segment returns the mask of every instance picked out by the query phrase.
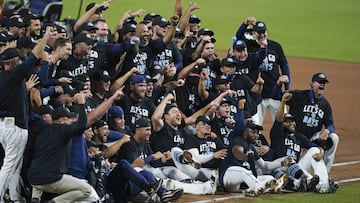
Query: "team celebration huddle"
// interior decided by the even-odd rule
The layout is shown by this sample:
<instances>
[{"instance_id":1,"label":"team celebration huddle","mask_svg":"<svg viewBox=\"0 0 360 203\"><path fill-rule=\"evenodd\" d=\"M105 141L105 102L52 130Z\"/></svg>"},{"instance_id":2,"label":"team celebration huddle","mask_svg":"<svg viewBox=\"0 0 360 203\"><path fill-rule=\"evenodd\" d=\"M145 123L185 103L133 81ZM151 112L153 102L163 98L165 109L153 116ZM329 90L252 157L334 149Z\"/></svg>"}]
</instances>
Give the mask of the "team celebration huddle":
<instances>
[{"instance_id":1,"label":"team celebration huddle","mask_svg":"<svg viewBox=\"0 0 360 203\"><path fill-rule=\"evenodd\" d=\"M180 202L183 194L203 195L214 194L219 191L238 193L253 197L266 193L297 192L336 193L338 186L329 175L334 159L339 140L335 130L331 106L324 95L328 84L331 80L325 73L314 72L312 78L304 79L309 85L309 89L299 90L291 86L291 69L281 45L269 38L267 25L253 17L245 17L234 30L234 36L226 57L220 59L215 50L216 41L230 39L217 39L213 30L201 26L202 20L195 13L202 6L194 3L185 6L182 0L176 0L173 16L167 17L141 9L125 12L112 31L102 15L111 5L111 0L86 5L86 12L74 21L61 22L39 15L46 5L40 3L24 7L9 7L1 0L0 65L0 202L54 202L58 203L81 202ZM266 136L262 126L266 112L270 113L273 123Z\"/></svg>"}]
</instances>

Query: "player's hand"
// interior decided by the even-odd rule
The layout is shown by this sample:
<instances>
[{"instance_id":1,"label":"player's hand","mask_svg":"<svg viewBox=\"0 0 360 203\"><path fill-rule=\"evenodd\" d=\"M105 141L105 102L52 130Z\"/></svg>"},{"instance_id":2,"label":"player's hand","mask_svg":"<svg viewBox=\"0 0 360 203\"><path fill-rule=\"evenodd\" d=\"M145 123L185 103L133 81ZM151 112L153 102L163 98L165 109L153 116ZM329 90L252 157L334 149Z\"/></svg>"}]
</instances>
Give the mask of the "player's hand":
<instances>
[{"instance_id":1,"label":"player's hand","mask_svg":"<svg viewBox=\"0 0 360 203\"><path fill-rule=\"evenodd\" d=\"M324 129L320 132L319 136L319 140L327 140L329 136L330 132L328 129Z\"/></svg>"},{"instance_id":2,"label":"player's hand","mask_svg":"<svg viewBox=\"0 0 360 203\"><path fill-rule=\"evenodd\" d=\"M170 19L170 25L175 26L178 24L179 20L180 19L178 15L174 14Z\"/></svg>"},{"instance_id":3,"label":"player's hand","mask_svg":"<svg viewBox=\"0 0 360 203\"><path fill-rule=\"evenodd\" d=\"M231 126L235 126L236 121L234 119L230 118L226 118L225 121L225 122Z\"/></svg>"},{"instance_id":4,"label":"player's hand","mask_svg":"<svg viewBox=\"0 0 360 203\"><path fill-rule=\"evenodd\" d=\"M155 160L161 159L163 156L163 154L159 151L151 155L153 156Z\"/></svg>"},{"instance_id":5,"label":"player's hand","mask_svg":"<svg viewBox=\"0 0 360 203\"><path fill-rule=\"evenodd\" d=\"M133 168L136 167L141 167L141 168L145 166L145 163L143 159L139 158L138 158L136 159L135 159L131 165Z\"/></svg>"},{"instance_id":6,"label":"player's hand","mask_svg":"<svg viewBox=\"0 0 360 203\"><path fill-rule=\"evenodd\" d=\"M132 137L128 135L127 134L123 135L123 136L120 140L124 143L130 142L130 137Z\"/></svg>"},{"instance_id":7,"label":"player's hand","mask_svg":"<svg viewBox=\"0 0 360 203\"><path fill-rule=\"evenodd\" d=\"M287 75L282 75L278 78L277 83L279 85L280 85L284 83L288 83L289 81L289 79Z\"/></svg>"},{"instance_id":8,"label":"player's hand","mask_svg":"<svg viewBox=\"0 0 360 203\"><path fill-rule=\"evenodd\" d=\"M312 156L314 160L318 162L319 161L323 158L324 154L323 150L321 149L319 153L317 153Z\"/></svg>"},{"instance_id":9,"label":"player's hand","mask_svg":"<svg viewBox=\"0 0 360 203\"><path fill-rule=\"evenodd\" d=\"M35 86L40 83L40 82L39 78L37 74L31 74L29 78L26 82L26 87L27 91L29 91Z\"/></svg>"},{"instance_id":10,"label":"player's hand","mask_svg":"<svg viewBox=\"0 0 360 203\"><path fill-rule=\"evenodd\" d=\"M266 38L262 38L258 40L258 44L262 47L260 48L264 48L267 47L268 43Z\"/></svg>"},{"instance_id":11,"label":"player's hand","mask_svg":"<svg viewBox=\"0 0 360 203\"><path fill-rule=\"evenodd\" d=\"M241 99L238 101L238 105L239 109L244 109L245 107L246 99Z\"/></svg>"},{"instance_id":12,"label":"player's hand","mask_svg":"<svg viewBox=\"0 0 360 203\"><path fill-rule=\"evenodd\" d=\"M73 98L74 98L74 102L78 104L85 104L85 96L81 91L80 93L76 93Z\"/></svg>"},{"instance_id":13,"label":"player's hand","mask_svg":"<svg viewBox=\"0 0 360 203\"><path fill-rule=\"evenodd\" d=\"M282 101L286 102L290 100L291 99L293 95L291 93L285 92L287 93L284 93L282 97Z\"/></svg>"},{"instance_id":14,"label":"player's hand","mask_svg":"<svg viewBox=\"0 0 360 203\"><path fill-rule=\"evenodd\" d=\"M248 17L244 20L244 24L251 25L255 25L256 23L256 18L251 16L249 17Z\"/></svg>"},{"instance_id":15,"label":"player's hand","mask_svg":"<svg viewBox=\"0 0 360 203\"><path fill-rule=\"evenodd\" d=\"M227 154L227 149L222 149L218 151L214 153L213 152L213 157L217 159L225 159L226 158L228 153Z\"/></svg>"},{"instance_id":16,"label":"player's hand","mask_svg":"<svg viewBox=\"0 0 360 203\"><path fill-rule=\"evenodd\" d=\"M264 83L264 81L262 77L261 76L261 72L259 72L258 77L256 81L256 85L257 84L263 85Z\"/></svg>"},{"instance_id":17,"label":"player's hand","mask_svg":"<svg viewBox=\"0 0 360 203\"><path fill-rule=\"evenodd\" d=\"M196 2L190 2L189 9L191 12L192 12L197 9L201 9L200 8Z\"/></svg>"},{"instance_id":18,"label":"player's hand","mask_svg":"<svg viewBox=\"0 0 360 203\"><path fill-rule=\"evenodd\" d=\"M290 157L288 156L284 158L281 162L281 166L289 167L290 165L294 163L294 160Z\"/></svg>"},{"instance_id":19,"label":"player's hand","mask_svg":"<svg viewBox=\"0 0 360 203\"><path fill-rule=\"evenodd\" d=\"M266 145L263 145L259 147L256 147L256 151L262 156L266 154L270 149L270 147Z\"/></svg>"},{"instance_id":20,"label":"player's hand","mask_svg":"<svg viewBox=\"0 0 360 203\"><path fill-rule=\"evenodd\" d=\"M68 84L72 83L72 78L66 77L61 77L57 80L61 83L65 83Z\"/></svg>"},{"instance_id":21,"label":"player's hand","mask_svg":"<svg viewBox=\"0 0 360 203\"><path fill-rule=\"evenodd\" d=\"M111 97L113 99L116 101L120 99L124 96L124 94L123 90L125 86L122 86L121 88L115 91Z\"/></svg>"}]
</instances>

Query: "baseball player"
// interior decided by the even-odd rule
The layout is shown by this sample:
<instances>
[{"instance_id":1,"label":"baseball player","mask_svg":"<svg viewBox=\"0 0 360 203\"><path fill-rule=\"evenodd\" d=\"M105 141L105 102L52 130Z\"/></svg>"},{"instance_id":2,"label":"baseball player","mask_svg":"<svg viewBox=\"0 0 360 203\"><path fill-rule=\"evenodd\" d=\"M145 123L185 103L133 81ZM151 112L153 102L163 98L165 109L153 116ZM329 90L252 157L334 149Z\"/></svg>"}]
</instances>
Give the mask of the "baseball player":
<instances>
[{"instance_id":1,"label":"baseball player","mask_svg":"<svg viewBox=\"0 0 360 203\"><path fill-rule=\"evenodd\" d=\"M324 160L328 172L330 172L334 159L339 139L338 135L335 132L334 124L331 106L330 104L324 96L326 85L329 82L324 73L317 73L312 76L309 90L298 90L290 91L292 98L287 103L290 107L289 113L295 116L295 120L297 125L297 131L302 133L314 142L323 147L325 151L324 156Z\"/></svg>"},{"instance_id":2,"label":"baseball player","mask_svg":"<svg viewBox=\"0 0 360 203\"><path fill-rule=\"evenodd\" d=\"M185 141L183 148L186 150L184 151L178 147L175 147L171 149L172 156L176 167L188 175L195 180L199 180L205 182L210 180L213 175L213 171L218 169L222 160L227 156L227 148L219 137L215 137L215 138L211 136L211 122L208 116L199 116L196 120L196 124L195 126L197 131L196 135L189 135ZM185 154L191 154L193 160L186 158ZM187 163L196 162L195 168Z\"/></svg>"},{"instance_id":3,"label":"baseball player","mask_svg":"<svg viewBox=\"0 0 360 203\"><path fill-rule=\"evenodd\" d=\"M285 156L291 157L294 162L285 164L287 167L287 174L291 177L295 178L294 183L295 188L301 191L302 190L316 191L322 193L335 192L336 188L330 183L327 171L323 160L324 150L313 143L304 135L296 131L295 117L288 113L284 114L285 103L291 99L291 94L285 93L282 98L276 117L276 121L274 123L270 133L271 143L271 147L274 152L274 159L281 158ZM277 169L274 176L279 178L281 173ZM300 158L301 153L304 149L308 149L304 156ZM309 173L312 167L314 171L314 177ZM301 185L301 177L305 181ZM303 184L307 188L302 188ZM299 164L295 164L296 161Z\"/></svg>"},{"instance_id":4,"label":"baseball player","mask_svg":"<svg viewBox=\"0 0 360 203\"><path fill-rule=\"evenodd\" d=\"M246 184L248 188L245 191L245 195L250 196L256 196L264 192L269 189L275 191L275 185L276 181L271 175L264 175L258 176L255 167L255 161L261 168L273 169L279 167L281 164L274 162L269 162L265 161L260 157L255 148L255 140L259 131L264 129L262 127L252 122L247 122L244 126L244 114L243 116L244 99L239 101L238 113L236 116L236 121L232 139L228 157L226 159L221 165L219 172L220 177L219 182L227 191L234 192L239 192L244 188L239 186Z\"/></svg>"},{"instance_id":5,"label":"baseball player","mask_svg":"<svg viewBox=\"0 0 360 203\"><path fill-rule=\"evenodd\" d=\"M42 39L37 44L29 55L25 62L21 63L18 51L14 48L10 48L4 51L1 56L1 60L3 64L3 69L0 73L0 88L1 92L0 99L0 141L5 153L3 164L0 171L0 200L2 200L6 190L9 188L10 198L12 201L21 200L21 195L14 189L19 187L19 181L21 165L24 151L28 137L29 104L26 90L25 81L27 75L34 66L38 59L42 57L49 31L47 31Z\"/></svg>"}]
</instances>

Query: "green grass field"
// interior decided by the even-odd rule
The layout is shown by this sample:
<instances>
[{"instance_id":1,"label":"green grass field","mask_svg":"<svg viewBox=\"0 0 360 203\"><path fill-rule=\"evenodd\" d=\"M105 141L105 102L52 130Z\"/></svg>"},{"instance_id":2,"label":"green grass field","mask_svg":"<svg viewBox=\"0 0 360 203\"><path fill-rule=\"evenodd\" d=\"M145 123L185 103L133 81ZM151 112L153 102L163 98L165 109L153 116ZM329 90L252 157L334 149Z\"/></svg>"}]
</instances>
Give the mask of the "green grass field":
<instances>
[{"instance_id":1,"label":"green grass field","mask_svg":"<svg viewBox=\"0 0 360 203\"><path fill-rule=\"evenodd\" d=\"M262 198L257 198L252 200L240 201L243 203L259 203L257 202L266 203L273 203L277 202L286 203L318 203L327 202L350 203L355 203L359 202L360 198L360 183L344 186L340 186L339 190L334 194L325 194L303 193L295 193L284 195L271 195L270 197Z\"/></svg>"},{"instance_id":2,"label":"green grass field","mask_svg":"<svg viewBox=\"0 0 360 203\"><path fill-rule=\"evenodd\" d=\"M202 20L201 26L210 28L215 31L215 36L217 39L216 48L226 50L230 45L230 40L240 24L247 16L254 16L259 20L265 21L268 27L269 38L280 42L288 56L295 56L313 58L355 62L360 62L360 50L358 46L360 45L360 14L359 10L360 6L360 1L356 0L345 0L341 1L331 0L319 0L315 1L311 0L294 1L280 0L259 0L255 1L229 0L196 0L201 9L194 11ZM173 12L175 0L113 0L109 9L104 14L105 20L106 18L112 28L126 10L135 10L139 8L147 9L147 11L161 14L165 17L169 18ZM64 4L63 17L70 16L76 19L80 1L78 0L63 0ZM185 9L189 3L189 0L184 0ZM92 0L84 0L85 7ZM94 2L103 2L98 0Z\"/></svg>"}]
</instances>

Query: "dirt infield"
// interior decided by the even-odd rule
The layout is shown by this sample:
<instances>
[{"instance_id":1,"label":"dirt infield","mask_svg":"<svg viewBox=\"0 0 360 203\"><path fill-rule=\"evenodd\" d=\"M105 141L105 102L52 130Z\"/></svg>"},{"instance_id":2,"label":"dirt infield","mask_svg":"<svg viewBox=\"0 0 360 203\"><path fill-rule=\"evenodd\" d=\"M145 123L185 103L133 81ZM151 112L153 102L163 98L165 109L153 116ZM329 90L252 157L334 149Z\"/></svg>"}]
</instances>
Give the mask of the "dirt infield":
<instances>
[{"instance_id":1,"label":"dirt infield","mask_svg":"<svg viewBox=\"0 0 360 203\"><path fill-rule=\"evenodd\" d=\"M330 82L327 86L325 93L326 97L332 106L336 131L340 138L340 141L335 159L335 163L354 161L360 161L360 124L359 120L360 112L360 107L358 106L360 99L360 92L358 88L360 88L360 63L348 63L332 61L327 61L289 57L289 61L291 73L291 89L305 89L309 88L310 81L313 74L317 72L322 72L326 74ZM338 181L341 180L355 178L360 178L360 163L333 167L330 176ZM206 200L213 201L217 198L230 196L230 194L223 194L219 195L208 195L204 196L186 195L178 202L188 202ZM269 130L272 124L268 111L264 124L264 134L268 136ZM233 202L237 199L217 201L215 202Z\"/></svg>"}]
</instances>

